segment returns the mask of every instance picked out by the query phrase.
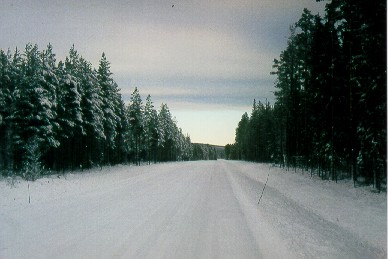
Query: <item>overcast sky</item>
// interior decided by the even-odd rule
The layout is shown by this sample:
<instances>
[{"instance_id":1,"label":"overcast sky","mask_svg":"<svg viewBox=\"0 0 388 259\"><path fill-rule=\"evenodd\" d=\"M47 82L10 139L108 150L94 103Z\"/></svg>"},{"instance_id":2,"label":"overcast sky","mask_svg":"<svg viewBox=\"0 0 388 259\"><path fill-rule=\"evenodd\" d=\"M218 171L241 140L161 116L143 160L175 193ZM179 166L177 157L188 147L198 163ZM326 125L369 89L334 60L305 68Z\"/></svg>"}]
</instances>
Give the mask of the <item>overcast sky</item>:
<instances>
[{"instance_id":1,"label":"overcast sky","mask_svg":"<svg viewBox=\"0 0 388 259\"><path fill-rule=\"evenodd\" d=\"M40 51L44 49L50 41L59 60L64 59L73 43L78 52L97 68L102 52L106 53L107 58L111 63L111 71L115 80L122 90L123 97L126 101L137 86L144 99L150 93L156 106L166 102L183 131L189 134L193 142L202 142L221 145L234 142L235 128L243 113L251 111L253 99L274 102L274 76L270 75L273 59L277 58L286 45L290 25L298 20L305 7L313 12L323 14L325 1L318 3L313 0L191 0L113 0L109 1L103 0L88 1L80 0L2 0L0 11L0 48L4 50L18 48L23 49L28 42L39 44Z\"/></svg>"}]
</instances>

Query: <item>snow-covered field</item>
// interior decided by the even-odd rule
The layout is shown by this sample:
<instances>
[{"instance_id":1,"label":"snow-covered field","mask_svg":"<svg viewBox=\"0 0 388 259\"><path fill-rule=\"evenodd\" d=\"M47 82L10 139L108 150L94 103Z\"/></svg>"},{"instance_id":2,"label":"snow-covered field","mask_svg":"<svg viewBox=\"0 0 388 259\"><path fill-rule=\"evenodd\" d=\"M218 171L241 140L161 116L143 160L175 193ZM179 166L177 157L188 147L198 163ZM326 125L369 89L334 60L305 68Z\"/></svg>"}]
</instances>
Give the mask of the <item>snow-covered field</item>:
<instances>
[{"instance_id":1,"label":"snow-covered field","mask_svg":"<svg viewBox=\"0 0 388 259\"><path fill-rule=\"evenodd\" d=\"M308 174L290 172L264 164L220 160L159 164L139 167L118 166L62 176L50 176L33 182L19 181L13 184L5 178L0 181L0 258L223 258L387 258L387 206L386 193L375 194L364 188L353 188L351 181L342 181L337 184L312 177ZM269 180L260 204L257 204L269 172Z\"/></svg>"}]
</instances>

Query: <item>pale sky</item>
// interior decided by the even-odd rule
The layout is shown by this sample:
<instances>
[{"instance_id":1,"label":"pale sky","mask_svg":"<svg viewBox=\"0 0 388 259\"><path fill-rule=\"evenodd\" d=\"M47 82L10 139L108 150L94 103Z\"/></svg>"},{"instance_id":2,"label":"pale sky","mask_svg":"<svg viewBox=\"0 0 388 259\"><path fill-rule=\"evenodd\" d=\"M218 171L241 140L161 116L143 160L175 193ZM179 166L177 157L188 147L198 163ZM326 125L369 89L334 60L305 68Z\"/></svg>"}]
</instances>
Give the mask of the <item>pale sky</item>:
<instances>
[{"instance_id":1,"label":"pale sky","mask_svg":"<svg viewBox=\"0 0 388 259\"><path fill-rule=\"evenodd\" d=\"M270 75L272 68L272 62L286 46L290 25L300 18L304 7L313 12L323 14L325 1L318 3L313 0L174 0L156 0L152 1L140 0L86 0L1 0L0 17L0 48L4 50L17 48L22 49L30 42L38 45L40 50L45 49L48 43L52 44L58 60L63 60L73 44L78 52L96 68L103 51L111 63L111 71L121 90L125 101L137 86L144 100L149 93L157 108L162 103L167 103L183 132L191 135L191 141L221 145L234 142L235 129L244 112L250 113L254 97L264 102L266 98L272 103L274 102L274 85L275 77Z\"/></svg>"}]
</instances>

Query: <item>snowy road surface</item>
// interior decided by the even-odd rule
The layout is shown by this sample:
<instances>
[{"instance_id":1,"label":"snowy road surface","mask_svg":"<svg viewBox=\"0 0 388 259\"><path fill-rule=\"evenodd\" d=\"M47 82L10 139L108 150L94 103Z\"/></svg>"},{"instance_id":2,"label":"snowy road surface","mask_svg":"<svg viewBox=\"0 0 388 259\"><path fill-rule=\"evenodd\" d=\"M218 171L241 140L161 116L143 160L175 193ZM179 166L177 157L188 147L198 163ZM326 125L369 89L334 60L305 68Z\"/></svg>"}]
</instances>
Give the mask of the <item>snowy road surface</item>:
<instances>
[{"instance_id":1,"label":"snowy road surface","mask_svg":"<svg viewBox=\"0 0 388 259\"><path fill-rule=\"evenodd\" d=\"M308 173L296 173L262 164L218 160L211 161L171 163L137 167L119 166L76 174L67 174L66 178L53 176L30 183L23 181L13 184L4 179L0 183L0 258L317 258L383 258L387 256L387 215L386 194L374 194L363 188L354 189L348 181L336 184L310 177ZM261 203L257 203L269 172L269 179Z\"/></svg>"}]
</instances>

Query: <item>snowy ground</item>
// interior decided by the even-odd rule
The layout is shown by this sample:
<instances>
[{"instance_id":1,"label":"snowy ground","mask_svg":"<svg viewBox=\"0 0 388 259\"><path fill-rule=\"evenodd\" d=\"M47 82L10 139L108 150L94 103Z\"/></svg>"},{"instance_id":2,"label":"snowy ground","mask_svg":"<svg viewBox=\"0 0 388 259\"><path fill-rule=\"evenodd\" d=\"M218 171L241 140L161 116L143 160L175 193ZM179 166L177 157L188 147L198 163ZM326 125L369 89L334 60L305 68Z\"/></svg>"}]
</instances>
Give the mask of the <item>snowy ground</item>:
<instances>
[{"instance_id":1,"label":"snowy ground","mask_svg":"<svg viewBox=\"0 0 388 259\"><path fill-rule=\"evenodd\" d=\"M51 176L32 182L20 181L13 185L5 179L0 181L0 258L222 258L387 258L387 206L386 193L377 194L369 192L367 188L353 188L351 182L344 181L337 184L309 177L308 173L295 173L261 164L219 160L212 161L173 163L136 167L118 166L76 174L68 174L64 177ZM257 203L269 172L269 179L261 203Z\"/></svg>"}]
</instances>

